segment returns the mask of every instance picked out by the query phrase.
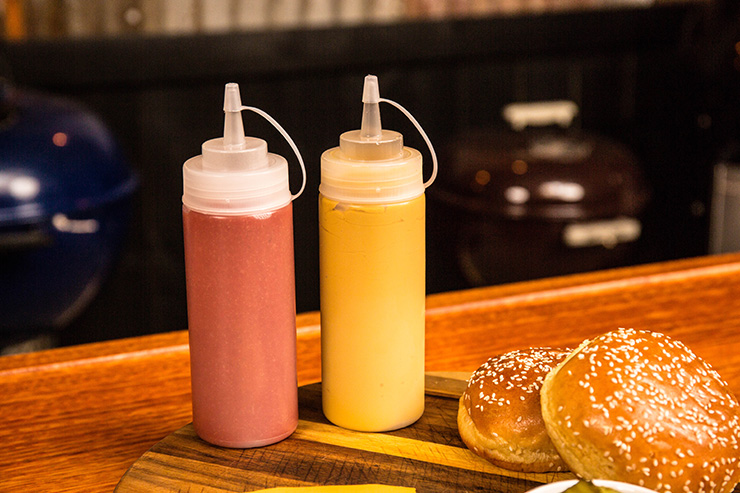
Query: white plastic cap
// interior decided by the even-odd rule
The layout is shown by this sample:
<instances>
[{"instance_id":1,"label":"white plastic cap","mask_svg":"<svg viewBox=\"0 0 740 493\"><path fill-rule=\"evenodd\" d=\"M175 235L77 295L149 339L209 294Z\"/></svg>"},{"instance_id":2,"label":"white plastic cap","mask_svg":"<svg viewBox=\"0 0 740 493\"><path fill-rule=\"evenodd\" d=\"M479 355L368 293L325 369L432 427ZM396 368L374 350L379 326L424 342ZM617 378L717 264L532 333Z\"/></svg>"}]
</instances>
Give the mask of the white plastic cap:
<instances>
[{"instance_id":1,"label":"white plastic cap","mask_svg":"<svg viewBox=\"0 0 740 493\"><path fill-rule=\"evenodd\" d=\"M237 83L226 84L224 98L224 137L210 140L202 144L202 155L191 158L183 165L183 204L190 209L209 214L233 215L272 210L283 206L291 201L289 186L287 161L280 156L268 152L267 144L264 140L252 137L245 137L241 113L243 109Z\"/></svg>"},{"instance_id":2,"label":"white plastic cap","mask_svg":"<svg viewBox=\"0 0 740 493\"><path fill-rule=\"evenodd\" d=\"M380 99L377 76L369 75L365 79L363 91L363 116L360 130L355 130L343 133L340 137L340 146L324 152L321 159L321 176L320 193L325 197L342 202L359 203L375 203L398 202L415 198L425 193L422 175L422 157L419 151L403 146L403 138L400 133L382 129L379 108Z\"/></svg>"}]
</instances>

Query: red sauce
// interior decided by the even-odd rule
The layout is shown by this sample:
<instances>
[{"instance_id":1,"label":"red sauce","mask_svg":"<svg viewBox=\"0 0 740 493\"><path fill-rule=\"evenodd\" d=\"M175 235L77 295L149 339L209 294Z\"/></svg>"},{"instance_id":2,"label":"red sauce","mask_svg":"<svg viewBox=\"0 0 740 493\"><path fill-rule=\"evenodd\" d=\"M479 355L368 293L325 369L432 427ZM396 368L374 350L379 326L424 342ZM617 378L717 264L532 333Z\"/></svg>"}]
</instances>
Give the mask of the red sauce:
<instances>
[{"instance_id":1,"label":"red sauce","mask_svg":"<svg viewBox=\"0 0 740 493\"><path fill-rule=\"evenodd\" d=\"M183 215L194 429L202 439L216 445L239 448L267 445L286 438L296 429L298 416L297 401L295 299L292 204L263 214L244 216L205 215L183 207Z\"/></svg>"}]
</instances>

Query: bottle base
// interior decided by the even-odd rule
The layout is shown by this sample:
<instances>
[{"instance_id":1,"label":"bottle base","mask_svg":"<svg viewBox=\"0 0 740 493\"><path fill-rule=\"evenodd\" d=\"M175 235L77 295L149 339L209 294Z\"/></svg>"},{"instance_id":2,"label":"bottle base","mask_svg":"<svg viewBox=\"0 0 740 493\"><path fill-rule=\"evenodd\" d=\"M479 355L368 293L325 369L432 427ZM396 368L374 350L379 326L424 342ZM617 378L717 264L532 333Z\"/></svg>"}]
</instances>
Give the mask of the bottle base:
<instances>
[{"instance_id":1,"label":"bottle base","mask_svg":"<svg viewBox=\"0 0 740 493\"><path fill-rule=\"evenodd\" d=\"M253 440L232 440L212 439L205 437L196 430L196 433L201 439L209 444L225 448L243 449L250 448L256 448L271 445L286 439L294 433L297 427L297 425L289 431L275 436Z\"/></svg>"},{"instance_id":2,"label":"bottle base","mask_svg":"<svg viewBox=\"0 0 740 493\"><path fill-rule=\"evenodd\" d=\"M419 420L423 414L423 411L411 419L407 419L390 424L376 425L368 424L364 425L356 423L344 422L340 419L336 420L324 413L325 417L334 425L350 430L362 432L373 432L377 433L395 431L410 426Z\"/></svg>"}]
</instances>

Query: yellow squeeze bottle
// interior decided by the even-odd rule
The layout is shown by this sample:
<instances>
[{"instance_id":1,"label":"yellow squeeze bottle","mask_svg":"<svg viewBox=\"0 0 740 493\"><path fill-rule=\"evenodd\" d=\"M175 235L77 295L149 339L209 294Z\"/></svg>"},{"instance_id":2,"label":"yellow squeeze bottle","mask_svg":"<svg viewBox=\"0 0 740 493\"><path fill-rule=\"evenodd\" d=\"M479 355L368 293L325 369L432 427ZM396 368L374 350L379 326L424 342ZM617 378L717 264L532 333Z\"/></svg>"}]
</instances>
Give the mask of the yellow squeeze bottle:
<instances>
[{"instance_id":1,"label":"yellow squeeze bottle","mask_svg":"<svg viewBox=\"0 0 740 493\"><path fill-rule=\"evenodd\" d=\"M425 189L436 177L436 157L430 142L417 122L399 104L380 98L377 77L369 75L364 80L362 129L343 133L340 137L340 146L324 152L321 159L321 183L319 189L320 294L322 361L322 398L324 415L334 424L359 431L386 431L401 428L416 421L424 411L425 273ZM422 156L417 150L404 146L401 133L382 129L379 108L380 101L391 103L403 112L418 128L432 152L435 172L426 184L422 177Z\"/></svg>"}]
</instances>

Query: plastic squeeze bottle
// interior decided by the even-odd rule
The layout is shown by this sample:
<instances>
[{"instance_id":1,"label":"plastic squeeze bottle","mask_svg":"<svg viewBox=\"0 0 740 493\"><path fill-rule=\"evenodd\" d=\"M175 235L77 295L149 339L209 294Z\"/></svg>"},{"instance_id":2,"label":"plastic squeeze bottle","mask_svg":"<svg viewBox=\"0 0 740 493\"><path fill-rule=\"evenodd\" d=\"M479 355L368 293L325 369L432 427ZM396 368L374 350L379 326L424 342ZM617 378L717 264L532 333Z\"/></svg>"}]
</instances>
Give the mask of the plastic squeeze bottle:
<instances>
[{"instance_id":1,"label":"plastic squeeze bottle","mask_svg":"<svg viewBox=\"0 0 740 493\"><path fill-rule=\"evenodd\" d=\"M436 177L436 157L430 142L419 125L408 112L395 102L380 98L377 77L370 75L365 78L361 129L341 134L339 147L326 150L321 157L321 183L319 189L320 290L323 412L330 421L339 426L360 431L385 431L401 428L416 421L424 411L425 316L425 189ZM416 126L429 146L434 162L434 173L426 184L422 177L422 157L419 151L404 146L401 133L382 129L379 108L380 101L390 103L403 112Z\"/></svg>"},{"instance_id":2,"label":"plastic squeeze bottle","mask_svg":"<svg viewBox=\"0 0 740 493\"><path fill-rule=\"evenodd\" d=\"M292 197L289 189L287 160L268 151L265 140L245 136L241 112L245 109L256 112L276 126L293 148L301 165L305 187L305 168L300 154L289 136L269 115L255 108L242 106L238 84L226 84L224 103L224 137L210 140L202 144L202 154L185 161L183 168L183 219L193 414L193 428L203 440L219 446L241 448L262 446L282 440L295 430L298 418L297 397L294 258L292 202L302 191Z\"/></svg>"}]
</instances>

